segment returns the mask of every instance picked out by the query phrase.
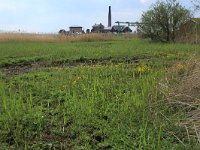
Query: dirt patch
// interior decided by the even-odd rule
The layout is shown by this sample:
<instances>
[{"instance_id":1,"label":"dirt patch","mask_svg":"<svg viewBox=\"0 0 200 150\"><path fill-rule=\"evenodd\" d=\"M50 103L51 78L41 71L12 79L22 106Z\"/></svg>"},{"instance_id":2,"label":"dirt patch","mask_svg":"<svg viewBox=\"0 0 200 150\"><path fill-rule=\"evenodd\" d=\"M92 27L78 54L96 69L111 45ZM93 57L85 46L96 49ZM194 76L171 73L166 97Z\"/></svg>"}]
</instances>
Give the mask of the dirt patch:
<instances>
[{"instance_id":1,"label":"dirt patch","mask_svg":"<svg viewBox=\"0 0 200 150\"><path fill-rule=\"evenodd\" d=\"M88 65L97 65L95 64L102 65L112 64L125 63L131 64L136 63L138 63L143 60L147 60L152 58L151 57L143 56L141 57L125 57L117 58L111 57L95 59L89 59L82 57L80 59L72 60L64 60L52 61L51 63L40 60L34 62L26 63L14 64L6 65L0 68L0 71L4 72L8 77L10 77L22 74L28 73L41 68L52 67L72 67Z\"/></svg>"},{"instance_id":2,"label":"dirt patch","mask_svg":"<svg viewBox=\"0 0 200 150\"><path fill-rule=\"evenodd\" d=\"M121 63L125 63L129 64L138 63L143 60L147 60L148 58L151 59L148 57L129 57L131 58L127 57L117 58L111 57L103 58L93 59L89 59L82 57L79 59L77 59L72 61L68 60L58 61L54 61L48 66L56 66L54 67L63 66L73 67L77 66L92 65L96 65L96 64L100 65L115 64Z\"/></svg>"},{"instance_id":3,"label":"dirt patch","mask_svg":"<svg viewBox=\"0 0 200 150\"><path fill-rule=\"evenodd\" d=\"M0 71L4 72L7 76L8 77L17 75L27 73L40 68L45 66L45 63L42 61L36 61L38 62L26 63L15 64L7 65L5 66L0 68Z\"/></svg>"},{"instance_id":4,"label":"dirt patch","mask_svg":"<svg viewBox=\"0 0 200 150\"><path fill-rule=\"evenodd\" d=\"M167 57L168 55L164 53L160 53L156 55L154 55L144 54L139 56L125 57L107 57L97 58L89 59L91 58L80 57L79 59L71 60L68 59L64 60L58 60L50 62L44 60L40 60L42 59L32 62L23 62L15 64L9 64L2 66L0 66L0 71L1 71L6 74L7 77L10 77L26 73L28 73L41 68L54 67L73 67L89 65L96 65L96 64L100 65L117 64L121 63L130 64L135 64L145 61L147 62L154 59L159 59L163 57Z\"/></svg>"}]
</instances>

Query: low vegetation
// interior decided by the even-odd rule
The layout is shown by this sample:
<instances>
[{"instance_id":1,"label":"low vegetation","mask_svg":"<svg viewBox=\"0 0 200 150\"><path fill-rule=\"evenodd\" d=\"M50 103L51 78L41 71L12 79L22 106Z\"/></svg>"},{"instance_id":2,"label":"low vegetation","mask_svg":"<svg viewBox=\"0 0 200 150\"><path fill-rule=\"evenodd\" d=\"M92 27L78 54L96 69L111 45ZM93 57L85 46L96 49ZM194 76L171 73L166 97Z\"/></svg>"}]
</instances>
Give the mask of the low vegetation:
<instances>
[{"instance_id":1,"label":"low vegetation","mask_svg":"<svg viewBox=\"0 0 200 150\"><path fill-rule=\"evenodd\" d=\"M195 117L190 114L198 114L198 96L193 95L193 91L198 90L200 84L192 84L191 90L186 90L189 81L198 70L199 45L183 44L160 44L134 38L119 37L110 41L92 42L58 42L14 41L2 41L0 45L0 139L1 149L95 149L199 149L199 125L197 120L191 120ZM185 101L180 101L179 92L184 93L190 97L195 96L192 104ZM196 61L188 61L194 53ZM190 96L188 91L192 91Z\"/></svg>"}]
</instances>

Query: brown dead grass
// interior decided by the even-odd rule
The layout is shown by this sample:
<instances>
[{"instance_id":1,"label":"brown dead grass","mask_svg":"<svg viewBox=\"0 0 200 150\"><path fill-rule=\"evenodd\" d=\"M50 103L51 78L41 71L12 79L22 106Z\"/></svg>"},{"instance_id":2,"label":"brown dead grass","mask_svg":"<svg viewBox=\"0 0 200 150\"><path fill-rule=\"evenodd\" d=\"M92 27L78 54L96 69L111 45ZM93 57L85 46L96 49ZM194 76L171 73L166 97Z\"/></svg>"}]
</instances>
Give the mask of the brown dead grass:
<instances>
[{"instance_id":1,"label":"brown dead grass","mask_svg":"<svg viewBox=\"0 0 200 150\"><path fill-rule=\"evenodd\" d=\"M189 61L181 64L176 64L169 70L169 74L170 74L165 80L165 84L162 83L162 90L166 92L166 87L168 88L169 94L167 97L167 105L169 105L169 107L173 107L177 109L182 110L185 114L186 117L179 123L180 127L185 128L186 133L188 140L195 137L199 142L200 144L200 58L196 56L193 56ZM168 84L172 84L169 87Z\"/></svg>"},{"instance_id":2,"label":"brown dead grass","mask_svg":"<svg viewBox=\"0 0 200 150\"><path fill-rule=\"evenodd\" d=\"M187 34L183 36L181 36L183 35L177 36L176 41L180 43L184 43L199 44L200 42L200 35L198 34Z\"/></svg>"},{"instance_id":3,"label":"brown dead grass","mask_svg":"<svg viewBox=\"0 0 200 150\"><path fill-rule=\"evenodd\" d=\"M72 35L68 36L64 35L50 34L37 34L19 33L0 33L0 41L24 41L43 42L84 42L107 41L111 41L115 39L117 38L114 35L110 34L90 34Z\"/></svg>"}]
</instances>

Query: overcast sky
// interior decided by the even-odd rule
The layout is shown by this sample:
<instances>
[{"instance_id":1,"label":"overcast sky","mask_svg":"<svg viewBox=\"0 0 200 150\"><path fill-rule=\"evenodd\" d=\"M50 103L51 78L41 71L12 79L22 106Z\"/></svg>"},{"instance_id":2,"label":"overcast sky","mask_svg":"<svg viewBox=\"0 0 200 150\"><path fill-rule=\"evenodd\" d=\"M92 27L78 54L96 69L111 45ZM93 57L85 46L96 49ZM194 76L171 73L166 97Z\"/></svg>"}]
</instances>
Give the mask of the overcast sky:
<instances>
[{"instance_id":1,"label":"overcast sky","mask_svg":"<svg viewBox=\"0 0 200 150\"><path fill-rule=\"evenodd\" d=\"M79 25L84 27L84 29L91 28L96 23L102 23L107 27L108 9L108 5L112 6L112 22L119 21L139 21L141 16L142 12L147 10L151 5L151 4L156 2L156 0L0 0L0 30L7 31L18 31L20 28L20 31L33 32L40 32L53 33L58 32L59 29L64 29L68 30L68 27L74 25ZM191 7L190 0L182 0L183 5L187 8Z\"/></svg>"}]
</instances>

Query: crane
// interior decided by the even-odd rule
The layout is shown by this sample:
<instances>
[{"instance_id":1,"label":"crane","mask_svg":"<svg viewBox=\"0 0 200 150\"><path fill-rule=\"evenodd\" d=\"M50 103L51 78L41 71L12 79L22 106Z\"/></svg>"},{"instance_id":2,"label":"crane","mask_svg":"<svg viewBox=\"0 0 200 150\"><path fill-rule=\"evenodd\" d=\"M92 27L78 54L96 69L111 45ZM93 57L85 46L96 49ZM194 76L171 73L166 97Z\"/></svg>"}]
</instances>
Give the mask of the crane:
<instances>
[{"instance_id":1,"label":"crane","mask_svg":"<svg viewBox=\"0 0 200 150\"><path fill-rule=\"evenodd\" d=\"M119 24L117 25L120 26L120 24L128 24L128 27L132 26L136 26L141 23L137 22L124 22L116 21L115 23Z\"/></svg>"},{"instance_id":2,"label":"crane","mask_svg":"<svg viewBox=\"0 0 200 150\"><path fill-rule=\"evenodd\" d=\"M131 25L132 26L136 26L140 23L138 22L124 22L116 21L115 23L119 24L118 25L119 28L120 26L120 24L127 24L129 29Z\"/></svg>"},{"instance_id":3,"label":"crane","mask_svg":"<svg viewBox=\"0 0 200 150\"><path fill-rule=\"evenodd\" d=\"M115 23L119 24L118 25L119 28L120 26L120 24L127 24L128 26L129 29L131 27L129 26L134 26L134 27L139 25L142 24L148 24L150 23L146 23L132 22L126 22L116 21Z\"/></svg>"},{"instance_id":4,"label":"crane","mask_svg":"<svg viewBox=\"0 0 200 150\"><path fill-rule=\"evenodd\" d=\"M119 24L117 25L120 26L120 24L128 24L129 28L131 26L136 26L142 24L149 24L151 23L146 23L132 22L124 22L116 21L115 23Z\"/></svg>"}]
</instances>

